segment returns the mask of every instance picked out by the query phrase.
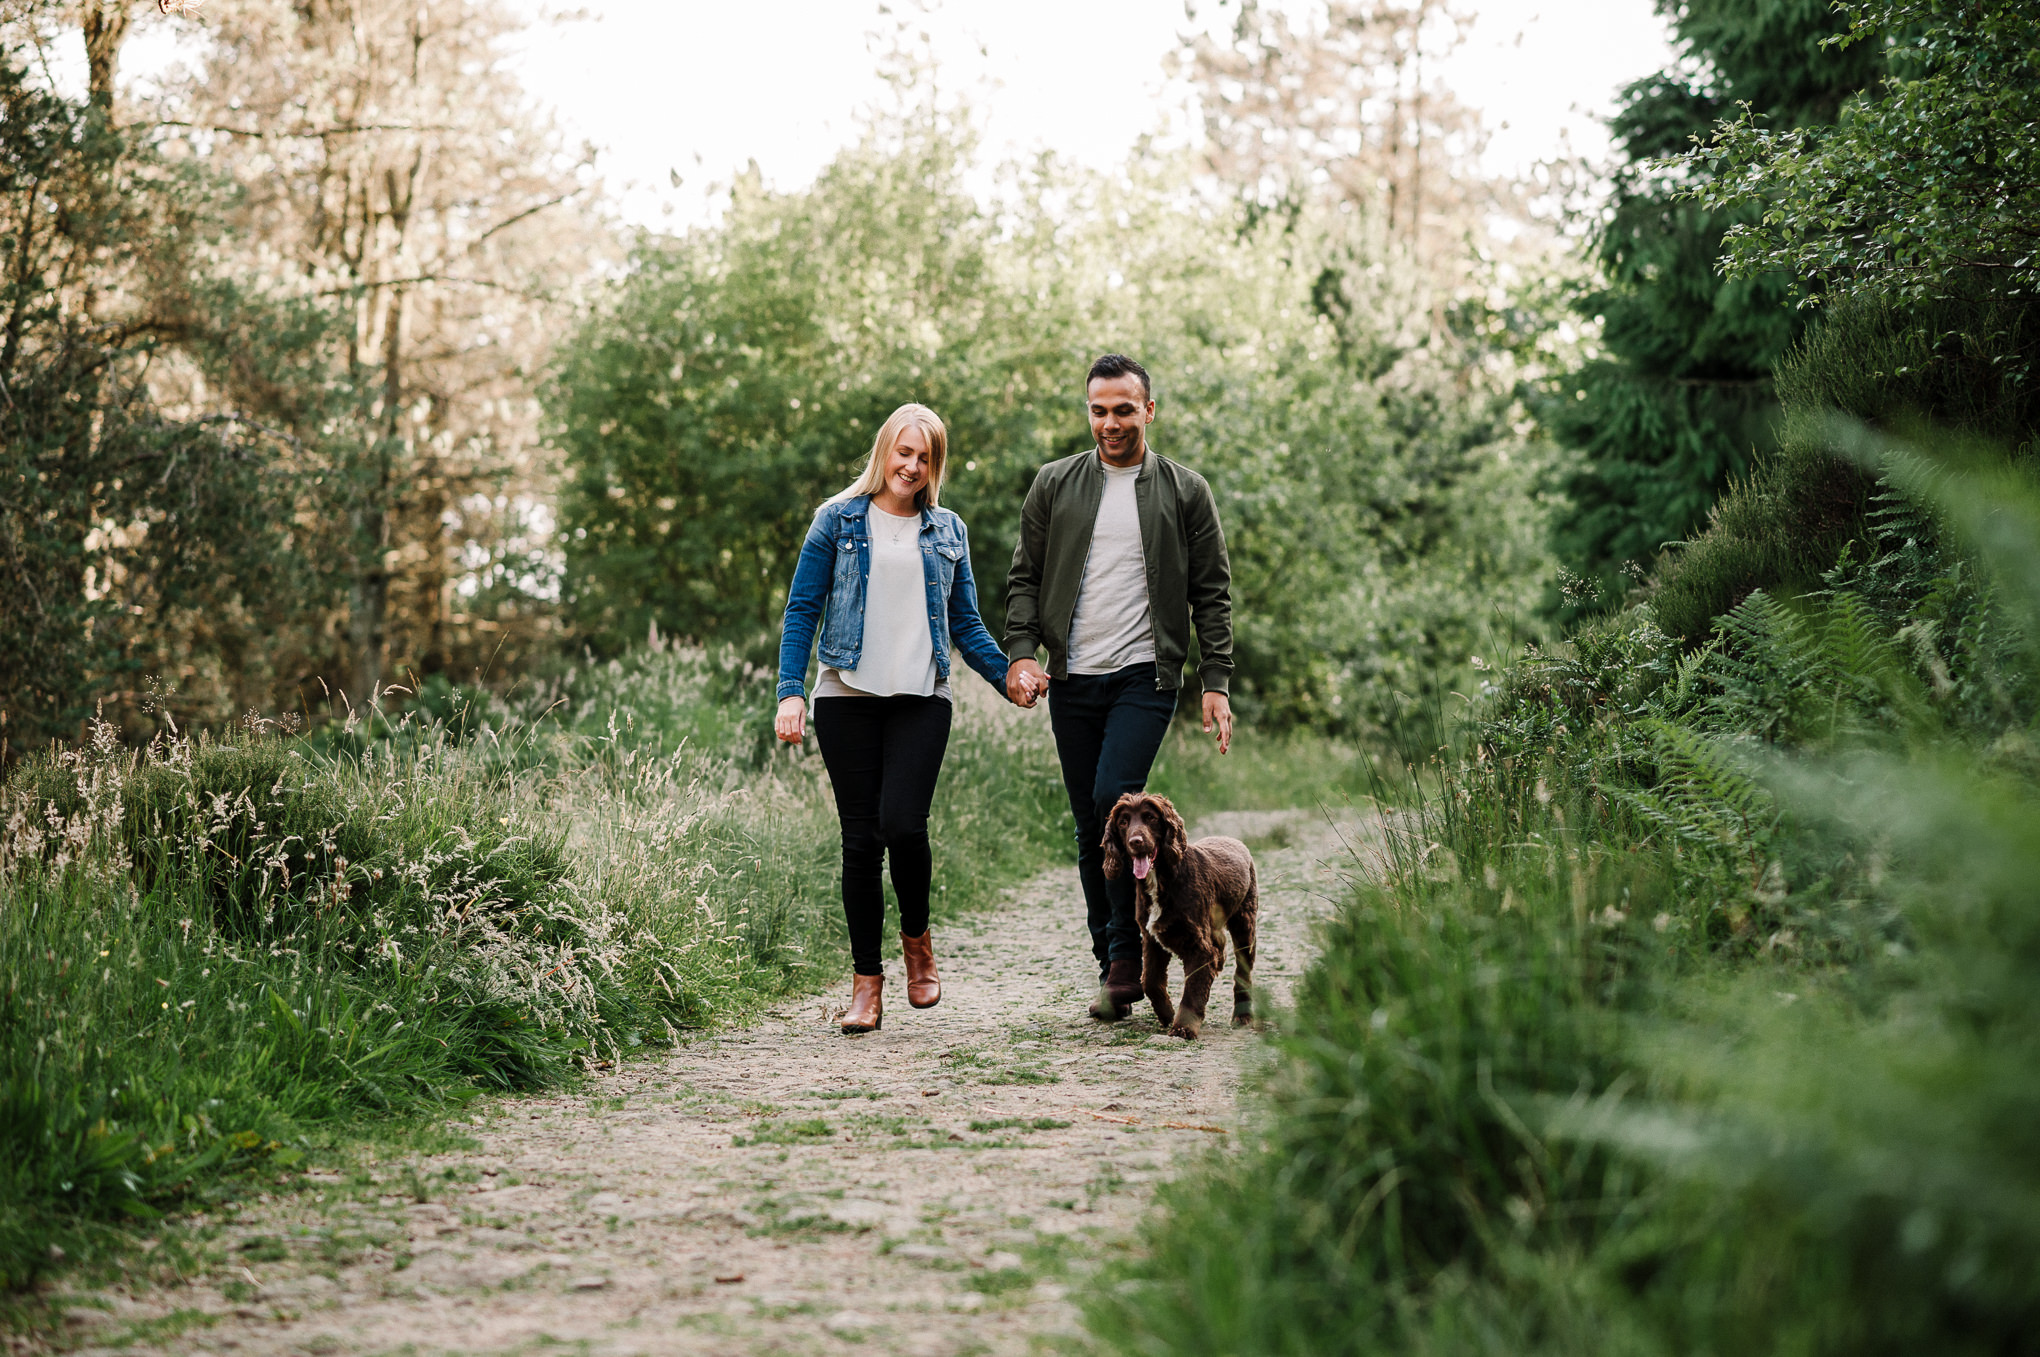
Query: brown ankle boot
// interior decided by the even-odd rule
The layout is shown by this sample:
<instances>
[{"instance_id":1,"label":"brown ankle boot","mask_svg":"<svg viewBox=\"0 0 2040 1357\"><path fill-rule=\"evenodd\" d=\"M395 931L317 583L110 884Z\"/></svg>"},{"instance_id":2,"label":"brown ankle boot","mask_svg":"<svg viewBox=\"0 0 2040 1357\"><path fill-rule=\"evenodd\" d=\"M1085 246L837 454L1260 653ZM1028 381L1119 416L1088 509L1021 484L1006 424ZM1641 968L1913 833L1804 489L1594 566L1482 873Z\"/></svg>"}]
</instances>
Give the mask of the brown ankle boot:
<instances>
[{"instance_id":1,"label":"brown ankle boot","mask_svg":"<svg viewBox=\"0 0 2040 1357\"><path fill-rule=\"evenodd\" d=\"M932 950L932 929L917 937L901 936L906 972L908 1001L916 1010L934 1007L941 998L941 987Z\"/></svg>"},{"instance_id":2,"label":"brown ankle boot","mask_svg":"<svg viewBox=\"0 0 2040 1357\"><path fill-rule=\"evenodd\" d=\"M1134 1004L1144 997L1140 981L1141 962L1137 959L1110 960L1096 997L1089 1010L1092 1017L1105 1021L1117 1021L1126 1017Z\"/></svg>"},{"instance_id":3,"label":"brown ankle boot","mask_svg":"<svg viewBox=\"0 0 2040 1357\"><path fill-rule=\"evenodd\" d=\"M882 1001L883 975L870 976L859 974L853 977L853 995L851 1003L841 1020L841 1031L845 1034L855 1034L878 1030L882 1023Z\"/></svg>"}]
</instances>

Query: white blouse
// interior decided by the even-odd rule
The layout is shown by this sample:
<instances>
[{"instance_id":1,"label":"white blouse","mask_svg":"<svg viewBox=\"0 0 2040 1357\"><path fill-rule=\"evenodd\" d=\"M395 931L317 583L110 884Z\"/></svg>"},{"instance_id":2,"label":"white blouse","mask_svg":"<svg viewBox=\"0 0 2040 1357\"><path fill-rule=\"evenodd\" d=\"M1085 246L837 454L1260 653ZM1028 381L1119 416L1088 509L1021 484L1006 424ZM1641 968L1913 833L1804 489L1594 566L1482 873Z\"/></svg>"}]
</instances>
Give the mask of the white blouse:
<instances>
[{"instance_id":1,"label":"white blouse","mask_svg":"<svg viewBox=\"0 0 2040 1357\"><path fill-rule=\"evenodd\" d=\"M814 697L916 695L950 697L948 681L938 679L931 629L927 616L927 587L921 547L919 513L903 517L882 510L875 503L868 505L869 574L867 582L859 663L854 670L821 669Z\"/></svg>"}]
</instances>

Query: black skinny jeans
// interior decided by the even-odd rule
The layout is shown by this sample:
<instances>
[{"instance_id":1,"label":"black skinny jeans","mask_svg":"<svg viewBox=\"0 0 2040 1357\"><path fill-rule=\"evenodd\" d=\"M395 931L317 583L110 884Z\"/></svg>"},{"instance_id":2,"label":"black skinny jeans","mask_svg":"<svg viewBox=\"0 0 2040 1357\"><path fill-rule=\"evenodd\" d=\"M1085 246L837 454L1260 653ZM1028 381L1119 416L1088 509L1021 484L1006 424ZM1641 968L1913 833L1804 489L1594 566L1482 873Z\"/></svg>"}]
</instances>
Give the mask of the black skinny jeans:
<instances>
[{"instance_id":1,"label":"black skinny jeans","mask_svg":"<svg viewBox=\"0 0 2040 1357\"><path fill-rule=\"evenodd\" d=\"M881 942L884 906L881 870L888 854L903 936L920 936L928 931L932 860L927 821L951 726L951 702L935 696L900 695L880 697L839 696L816 699L813 711L816 733L838 806L842 843L842 897L856 974L882 975Z\"/></svg>"},{"instance_id":2,"label":"black skinny jeans","mask_svg":"<svg viewBox=\"0 0 2040 1357\"><path fill-rule=\"evenodd\" d=\"M1052 728L1076 830L1079 871L1095 953L1102 972L1110 960L1139 959L1142 947L1134 919L1134 882L1129 875L1109 882L1103 872L1102 838L1107 817L1122 793L1142 790L1174 713L1177 693L1156 689L1157 668L1151 661L1100 675L1070 675L1051 684L1048 695Z\"/></svg>"}]
</instances>

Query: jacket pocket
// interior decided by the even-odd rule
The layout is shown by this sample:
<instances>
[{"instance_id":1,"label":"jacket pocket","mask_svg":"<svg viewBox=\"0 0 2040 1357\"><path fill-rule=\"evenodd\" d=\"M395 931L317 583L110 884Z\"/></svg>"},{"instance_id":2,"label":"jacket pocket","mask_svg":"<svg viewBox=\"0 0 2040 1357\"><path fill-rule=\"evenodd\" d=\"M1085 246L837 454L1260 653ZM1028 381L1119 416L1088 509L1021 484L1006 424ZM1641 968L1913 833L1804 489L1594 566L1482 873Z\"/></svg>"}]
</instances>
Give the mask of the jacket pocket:
<instances>
[{"instance_id":1,"label":"jacket pocket","mask_svg":"<svg viewBox=\"0 0 2040 1357\"><path fill-rule=\"evenodd\" d=\"M963 543L947 540L937 540L933 545L940 582L945 602L955 579L959 563L964 555Z\"/></svg>"}]
</instances>

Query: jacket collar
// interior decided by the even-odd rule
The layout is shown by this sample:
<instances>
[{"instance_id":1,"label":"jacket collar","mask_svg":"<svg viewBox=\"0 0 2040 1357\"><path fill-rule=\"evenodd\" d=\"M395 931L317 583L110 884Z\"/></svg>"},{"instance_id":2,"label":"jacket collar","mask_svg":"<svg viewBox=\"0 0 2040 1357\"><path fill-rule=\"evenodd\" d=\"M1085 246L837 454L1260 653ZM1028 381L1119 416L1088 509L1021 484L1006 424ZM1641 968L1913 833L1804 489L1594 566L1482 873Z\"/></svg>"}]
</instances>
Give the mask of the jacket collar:
<instances>
[{"instance_id":1,"label":"jacket collar","mask_svg":"<svg viewBox=\"0 0 2040 1357\"><path fill-rule=\"evenodd\" d=\"M840 515L847 519L866 520L871 495L861 495L840 502L838 507ZM924 504L919 511L921 523L920 531L927 532L933 525L933 510Z\"/></svg>"},{"instance_id":2,"label":"jacket collar","mask_svg":"<svg viewBox=\"0 0 2040 1357\"><path fill-rule=\"evenodd\" d=\"M1136 481L1146 480L1154 470L1158 455L1151 444L1144 444L1142 461L1139 467ZM1102 479L1107 465L1098 446L1095 443L1088 460L1090 467ZM1118 471L1123 468L1111 468Z\"/></svg>"}]
</instances>

